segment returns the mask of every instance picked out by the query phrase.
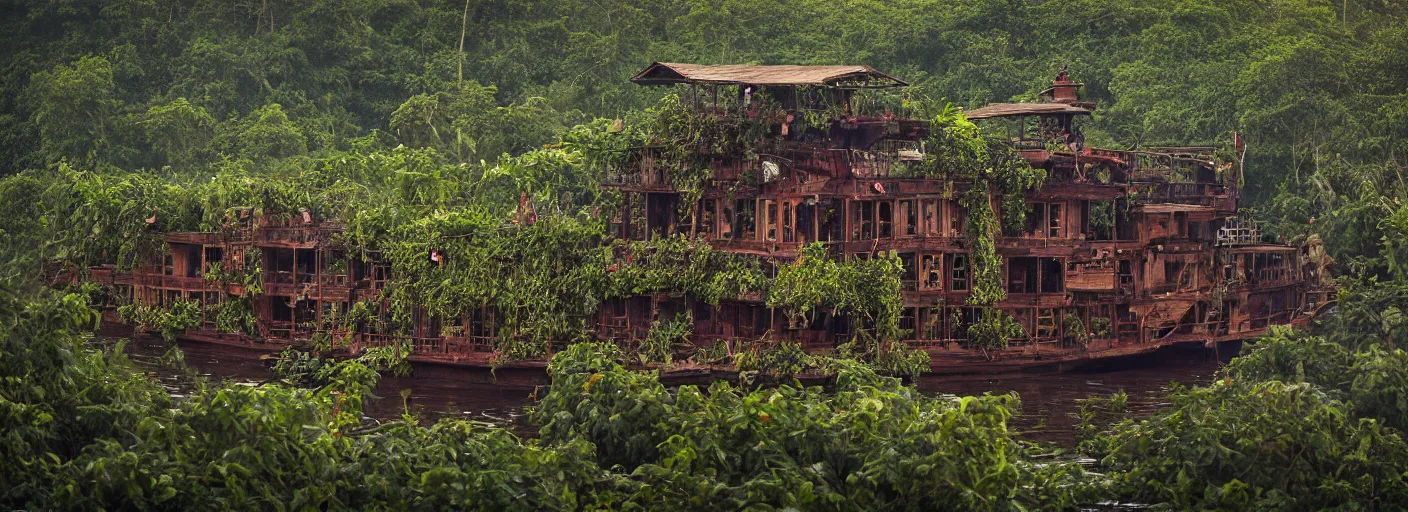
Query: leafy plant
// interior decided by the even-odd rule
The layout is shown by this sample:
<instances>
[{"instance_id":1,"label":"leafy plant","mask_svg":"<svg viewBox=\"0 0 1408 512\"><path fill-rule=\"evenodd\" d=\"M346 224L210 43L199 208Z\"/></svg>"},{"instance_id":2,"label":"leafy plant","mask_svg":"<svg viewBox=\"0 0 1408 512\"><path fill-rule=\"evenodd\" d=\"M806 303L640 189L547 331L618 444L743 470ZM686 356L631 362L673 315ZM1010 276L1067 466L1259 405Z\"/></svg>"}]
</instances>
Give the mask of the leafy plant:
<instances>
[{"instance_id":1,"label":"leafy plant","mask_svg":"<svg viewBox=\"0 0 1408 512\"><path fill-rule=\"evenodd\" d=\"M693 320L686 313L679 313L672 319L663 321L657 320L652 323L650 330L636 355L642 363L662 363L667 365L673 361L677 346L689 344L689 338L693 330Z\"/></svg>"},{"instance_id":2,"label":"leafy plant","mask_svg":"<svg viewBox=\"0 0 1408 512\"><path fill-rule=\"evenodd\" d=\"M200 326L202 316L201 307L196 301L188 299L178 299L168 308L138 304L129 304L121 306L117 309L118 316L122 321L131 323L141 329L153 331L159 334L165 341L170 342L175 340L177 335L189 328Z\"/></svg>"},{"instance_id":3,"label":"leafy plant","mask_svg":"<svg viewBox=\"0 0 1408 512\"><path fill-rule=\"evenodd\" d=\"M807 353L799 343L782 341L775 343L755 343L747 350L737 354L734 359L735 368L741 372L752 372L765 374L775 379L789 378L805 370L819 366L819 359Z\"/></svg>"}]
</instances>

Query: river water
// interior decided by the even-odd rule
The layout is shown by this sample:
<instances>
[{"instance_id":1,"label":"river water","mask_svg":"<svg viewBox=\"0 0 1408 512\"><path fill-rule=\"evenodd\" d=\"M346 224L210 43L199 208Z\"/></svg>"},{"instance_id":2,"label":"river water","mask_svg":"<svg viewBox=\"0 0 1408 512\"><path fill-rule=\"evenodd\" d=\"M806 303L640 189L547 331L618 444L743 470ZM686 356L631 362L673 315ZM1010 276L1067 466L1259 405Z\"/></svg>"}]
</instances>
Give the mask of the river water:
<instances>
[{"instance_id":1,"label":"river water","mask_svg":"<svg viewBox=\"0 0 1408 512\"><path fill-rule=\"evenodd\" d=\"M1239 347L1231 345L1216 351L1202 348L1167 349L1090 370L1062 373L1030 373L983 376L927 376L915 381L920 390L930 394L974 395L1016 392L1021 396L1022 410L1011 422L1012 428L1029 440L1054 442L1068 446L1073 445L1078 400L1093 396L1105 396L1121 390L1128 392L1130 408L1137 413L1155 411L1164 401L1164 391L1171 382L1194 385L1210 383L1219 366L1234 356ZM417 375L406 377L384 376L374 393L379 397L369 405L368 414L381 419L397 417L408 407L425 419L457 417L523 427L518 419L532 403L536 387L488 383L482 372L467 379L469 370L417 368ZM210 379L259 384L273 376L258 352L237 347L185 342L180 345L188 369ZM168 346L159 339L140 337L131 341L126 349L130 358L177 395L189 391L189 375L160 362ZM403 403L400 392L410 388L409 400Z\"/></svg>"}]
</instances>

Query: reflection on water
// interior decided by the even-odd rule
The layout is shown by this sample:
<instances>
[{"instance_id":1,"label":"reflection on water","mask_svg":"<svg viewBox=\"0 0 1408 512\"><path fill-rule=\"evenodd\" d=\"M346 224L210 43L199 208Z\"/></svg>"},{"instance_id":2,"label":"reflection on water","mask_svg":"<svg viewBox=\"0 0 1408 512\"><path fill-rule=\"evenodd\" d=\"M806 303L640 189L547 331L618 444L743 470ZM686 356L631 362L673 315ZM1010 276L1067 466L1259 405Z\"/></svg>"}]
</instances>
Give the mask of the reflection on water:
<instances>
[{"instance_id":1,"label":"reflection on water","mask_svg":"<svg viewBox=\"0 0 1408 512\"><path fill-rule=\"evenodd\" d=\"M373 393L378 397L367 406L366 414L379 419L399 418L408 404L413 412L428 420L452 416L507 425L512 425L530 403L534 387L517 387L492 384L482 379L463 379L465 370L417 366L415 375L408 377L384 376ZM246 384L257 384L273 378L273 373L259 357L267 352L206 343L182 342L180 346L187 366L197 374L212 380ZM147 337L140 337L129 342L127 353L134 363L147 370L175 396L185 395L191 388L186 374L160 362L169 347L163 340ZM402 389L411 389L404 403L401 396Z\"/></svg>"},{"instance_id":2,"label":"reflection on water","mask_svg":"<svg viewBox=\"0 0 1408 512\"><path fill-rule=\"evenodd\" d=\"M1078 399L1107 395L1123 389L1129 394L1131 408L1137 412L1151 412L1163 402L1163 392L1170 382L1192 385L1209 383L1220 364L1235 355L1239 347L1234 344L1216 351L1199 348L1167 349L1137 358L1120 361L1111 367L1080 372L1015 374L988 376L934 376L918 378L917 388L930 394L974 395L1015 392L1021 395L1023 410L1012 422L1012 428L1030 439L1073 445ZM404 410L400 391L410 388L409 407L426 420L452 416L522 427L517 420L532 402L533 386L507 386L490 382L484 372L428 365L416 365L416 374L409 377L384 376L376 390L377 399L369 405L368 414L379 419L397 418ZM250 384L262 382L273 376L255 350L201 343L181 343L187 365L196 372L211 379ZM161 365L159 360L168 348L162 340L140 337L129 344L128 352L132 360L153 373L175 396L190 391L183 373Z\"/></svg>"},{"instance_id":3,"label":"reflection on water","mask_svg":"<svg viewBox=\"0 0 1408 512\"><path fill-rule=\"evenodd\" d=\"M921 377L916 384L921 391L932 394L941 393L961 396L1015 392L1021 396L1022 411L1011 423L1011 427L1029 439L1056 442L1066 445L1074 445L1074 427L1077 423L1078 400L1095 396L1106 396L1121 390L1129 394L1129 407L1135 414L1152 412L1165 403L1165 391L1172 381L1188 386L1210 383L1221 364L1231 359L1240 349L1240 343L1231 343L1214 350L1197 347L1169 347L1153 353L1112 363L1106 367L1074 372L995 375L991 376Z\"/></svg>"}]
</instances>

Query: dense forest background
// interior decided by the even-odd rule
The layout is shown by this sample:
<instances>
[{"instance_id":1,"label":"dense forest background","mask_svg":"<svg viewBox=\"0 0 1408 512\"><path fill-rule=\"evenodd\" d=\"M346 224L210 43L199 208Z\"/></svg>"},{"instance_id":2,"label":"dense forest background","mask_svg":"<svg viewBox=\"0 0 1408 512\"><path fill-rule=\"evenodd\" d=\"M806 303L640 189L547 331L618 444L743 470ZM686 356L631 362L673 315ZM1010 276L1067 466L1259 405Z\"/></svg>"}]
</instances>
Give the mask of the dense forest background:
<instances>
[{"instance_id":1,"label":"dense forest background","mask_svg":"<svg viewBox=\"0 0 1408 512\"><path fill-rule=\"evenodd\" d=\"M651 104L666 90L633 86L626 78L652 61L784 64L868 64L916 84L906 93L916 101L947 100L970 108L994 101L1030 99L1066 64L1100 107L1089 133L1094 141L1109 146L1215 144L1239 129L1250 139L1247 180L1250 198L1266 204L1283 185L1298 189L1312 183L1325 194L1357 196L1362 165L1385 170L1399 184L1408 131L1408 5L1390 0L1291 0L1037 1L1015 0L788 2L745 0L414 1L410 0L74 1L14 0L0 7L0 172L13 173L66 159L75 166L162 169L178 174L236 161L258 168L288 157L331 154L360 145L436 147L444 159L472 164L540 147L573 125L597 117L616 118Z\"/></svg>"},{"instance_id":2,"label":"dense forest background","mask_svg":"<svg viewBox=\"0 0 1408 512\"><path fill-rule=\"evenodd\" d=\"M1072 510L1090 503L1139 502L1174 510L1400 510L1408 500L1408 351L1408 180L1408 3L1386 0L943 1L571 0L545 1L277 0L8 0L0 6L0 282L0 365L0 509L640 509L795 508L799 509ZM1246 200L1270 235L1289 241L1319 234L1338 263L1338 310L1305 330L1274 329L1204 387L1173 387L1160 411L1131 418L1123 394L1086 403L1075 452L1026 443L1007 427L1017 396L928 397L847 358L824 361L837 380L831 388L664 387L653 374L626 370L616 346L575 342L548 366L553 383L522 426L538 437L453 418L425 427L408 404L403 419L376 423L361 416L379 375L406 364L390 349L339 362L286 354L274 381L256 387L197 381L189 395L173 396L111 346L93 342L101 287L50 287L40 279L51 266L132 265L161 247L160 230L217 230L232 207L253 206L286 215L304 208L345 223L348 247L377 247L400 276L386 298L395 305L453 311L488 303L508 312L506 329L532 341L581 338L579 319L604 297L672 289L715 300L766 285L811 284L800 292L880 318L899 294L898 273L881 259L840 272L795 264L773 281L756 265L677 238L647 248L665 257L605 276L611 257L600 215L613 201L594 179L636 136L659 135L672 105L667 89L634 87L626 79L652 61L785 64L868 64L915 84L902 94L917 115L932 115L935 106L1030 99L1065 65L1101 106L1084 133L1105 146L1224 144L1235 129L1248 137ZM503 230L524 196L531 196L544 220ZM447 250L450 266L432 266L424 256L431 248ZM1069 461L1072 453L1097 459L1094 471ZM179 350L162 363L182 367Z\"/></svg>"}]
</instances>

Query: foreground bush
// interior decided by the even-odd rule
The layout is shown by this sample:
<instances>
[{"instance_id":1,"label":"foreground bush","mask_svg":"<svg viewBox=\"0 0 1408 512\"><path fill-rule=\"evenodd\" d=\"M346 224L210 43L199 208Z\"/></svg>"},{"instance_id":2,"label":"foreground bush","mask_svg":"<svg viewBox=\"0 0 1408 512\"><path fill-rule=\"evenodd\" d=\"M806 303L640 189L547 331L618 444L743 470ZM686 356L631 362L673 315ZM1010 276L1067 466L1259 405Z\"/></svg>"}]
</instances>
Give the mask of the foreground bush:
<instances>
[{"instance_id":1,"label":"foreground bush","mask_svg":"<svg viewBox=\"0 0 1408 512\"><path fill-rule=\"evenodd\" d=\"M1222 381L1208 387L1174 390L1170 410L1138 422L1128 421L1115 427L1103 465L1112 471L1116 491L1130 500L1165 504L1175 510L1398 510L1408 503L1408 447L1396 430L1385 427L1372 418L1357 418L1349 405L1329 397L1309 383L1291 384L1275 381L1241 384Z\"/></svg>"},{"instance_id":2,"label":"foreground bush","mask_svg":"<svg viewBox=\"0 0 1408 512\"><path fill-rule=\"evenodd\" d=\"M799 506L810 509L1018 510L1022 507L1057 509L1073 507L1079 497L1074 485L1081 472L1076 466L1056 464L1040 467L1023 460L1023 451L1006 427L1017 398L1009 395L941 399L929 397L856 363L840 362L835 392L787 386L749 391L718 381L705 390L689 385L669 394L653 376L627 371L608 356L613 347L581 343L556 356L550 369L555 384L532 416L542 427L542 441L555 444L582 437L596 444L601 465L622 468L650 485L634 498L658 508L687 503L691 507Z\"/></svg>"},{"instance_id":3,"label":"foreground bush","mask_svg":"<svg viewBox=\"0 0 1408 512\"><path fill-rule=\"evenodd\" d=\"M926 510L1005 510L1074 508L1081 471L1071 466L1030 464L1006 427L1016 397L931 398L859 364L838 361L836 391L788 386L748 391L721 382L705 390L689 385L671 393L651 374L626 371L612 345L576 344L552 360L553 387L530 417L541 429L541 439L526 441L503 429L449 419L424 428L414 418L377 425L362 418L362 405L378 381L371 357L320 367L297 387L277 383L253 386L199 384L189 398L172 399L117 352L90 346L88 333L97 318L79 294L27 303L6 292L0 299L0 423L5 441L0 448L0 507L34 509L462 509L495 510L798 508L813 510L903 509Z\"/></svg>"}]
</instances>

